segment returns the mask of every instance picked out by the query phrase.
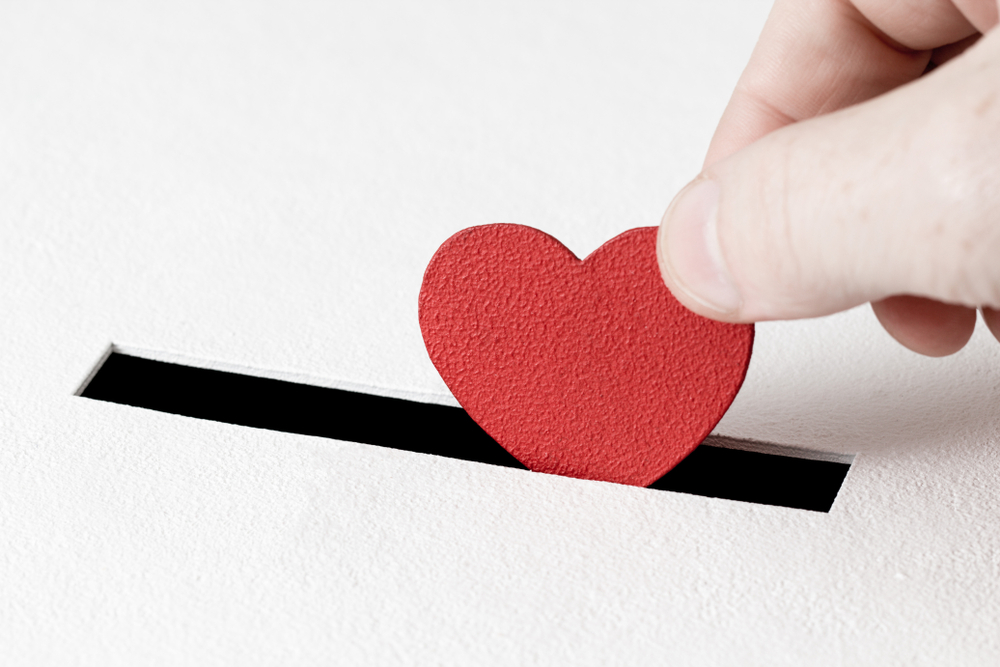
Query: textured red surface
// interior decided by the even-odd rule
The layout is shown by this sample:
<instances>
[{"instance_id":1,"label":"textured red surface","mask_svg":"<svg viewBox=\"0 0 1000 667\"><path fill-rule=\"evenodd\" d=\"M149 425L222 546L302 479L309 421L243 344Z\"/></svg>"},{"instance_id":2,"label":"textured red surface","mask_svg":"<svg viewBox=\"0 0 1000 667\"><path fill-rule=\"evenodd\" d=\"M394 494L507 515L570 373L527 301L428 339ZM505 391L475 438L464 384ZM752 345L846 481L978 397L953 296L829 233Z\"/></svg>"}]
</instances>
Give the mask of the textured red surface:
<instances>
[{"instance_id":1,"label":"textured red surface","mask_svg":"<svg viewBox=\"0 0 1000 667\"><path fill-rule=\"evenodd\" d=\"M526 226L498 224L469 228L448 239L435 254L425 273L420 295L420 325L430 358L461 405L487 432L530 470L642 486L651 484L678 463L707 436L731 404L745 377L753 342L754 326L718 323L694 314L677 302L661 280L655 255L655 227L633 229L613 239L582 261L552 236Z\"/></svg>"}]
</instances>

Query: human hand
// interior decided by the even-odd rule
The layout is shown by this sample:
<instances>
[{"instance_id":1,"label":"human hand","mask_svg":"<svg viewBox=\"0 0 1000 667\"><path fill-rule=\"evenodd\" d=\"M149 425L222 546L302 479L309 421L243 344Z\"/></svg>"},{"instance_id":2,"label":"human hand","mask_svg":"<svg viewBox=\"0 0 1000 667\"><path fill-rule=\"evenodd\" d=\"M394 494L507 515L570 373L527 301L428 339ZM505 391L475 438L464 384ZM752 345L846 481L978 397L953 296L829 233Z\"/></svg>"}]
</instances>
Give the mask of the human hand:
<instances>
[{"instance_id":1,"label":"human hand","mask_svg":"<svg viewBox=\"0 0 1000 667\"><path fill-rule=\"evenodd\" d=\"M714 136L701 174L674 199L663 218L657 244L663 279L681 302L696 312L717 320L741 322L821 316L869 302L885 329L904 346L926 355L943 356L960 350L972 335L978 307L993 334L1000 340L1000 36L997 0L777 0Z\"/></svg>"}]
</instances>

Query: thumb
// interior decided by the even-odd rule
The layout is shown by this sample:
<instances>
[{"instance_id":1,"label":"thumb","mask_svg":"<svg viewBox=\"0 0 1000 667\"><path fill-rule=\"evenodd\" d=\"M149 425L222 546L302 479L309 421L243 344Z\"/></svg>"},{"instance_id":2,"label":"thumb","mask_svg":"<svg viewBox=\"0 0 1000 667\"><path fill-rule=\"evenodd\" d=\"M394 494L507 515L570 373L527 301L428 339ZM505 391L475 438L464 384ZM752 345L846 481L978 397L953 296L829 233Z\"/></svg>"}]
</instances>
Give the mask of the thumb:
<instances>
[{"instance_id":1,"label":"thumb","mask_svg":"<svg viewBox=\"0 0 1000 667\"><path fill-rule=\"evenodd\" d=\"M1000 31L993 31L965 54L916 81L863 104L783 128L710 167L677 195L665 214L659 233L658 255L664 280L683 304L708 317L728 321L752 321L820 316L897 294L912 294L961 305L1000 307L1000 41Z\"/></svg>"}]
</instances>

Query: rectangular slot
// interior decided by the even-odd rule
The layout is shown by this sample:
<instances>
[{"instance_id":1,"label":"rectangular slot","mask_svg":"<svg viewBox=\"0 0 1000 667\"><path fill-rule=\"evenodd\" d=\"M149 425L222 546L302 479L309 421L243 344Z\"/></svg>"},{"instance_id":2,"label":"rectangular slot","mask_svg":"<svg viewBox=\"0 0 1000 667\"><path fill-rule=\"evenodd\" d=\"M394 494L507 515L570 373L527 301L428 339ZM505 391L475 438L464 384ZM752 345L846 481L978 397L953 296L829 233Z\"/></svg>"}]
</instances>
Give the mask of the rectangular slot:
<instances>
[{"instance_id":1,"label":"rectangular slot","mask_svg":"<svg viewBox=\"0 0 1000 667\"><path fill-rule=\"evenodd\" d=\"M523 465L499 445L460 408L157 361L112 351L79 394L83 397L218 422L334 439L522 469ZM788 448L747 441L710 437L680 464L648 488L762 504L828 512L851 465L839 455L787 456Z\"/></svg>"}]
</instances>

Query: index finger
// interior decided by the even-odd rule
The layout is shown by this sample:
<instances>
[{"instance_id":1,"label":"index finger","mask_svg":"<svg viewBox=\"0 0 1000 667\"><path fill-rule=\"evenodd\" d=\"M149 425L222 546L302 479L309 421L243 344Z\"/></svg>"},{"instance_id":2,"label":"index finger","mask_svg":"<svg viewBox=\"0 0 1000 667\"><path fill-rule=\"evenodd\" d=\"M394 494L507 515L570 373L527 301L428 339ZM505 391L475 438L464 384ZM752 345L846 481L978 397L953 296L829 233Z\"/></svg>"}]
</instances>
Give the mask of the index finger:
<instances>
[{"instance_id":1,"label":"index finger","mask_svg":"<svg viewBox=\"0 0 1000 667\"><path fill-rule=\"evenodd\" d=\"M918 78L927 69L933 49L956 42L985 31L997 23L997 0L901 0L777 0L746 68L739 81L712 140L706 159L706 167L781 127L859 103Z\"/></svg>"}]
</instances>

